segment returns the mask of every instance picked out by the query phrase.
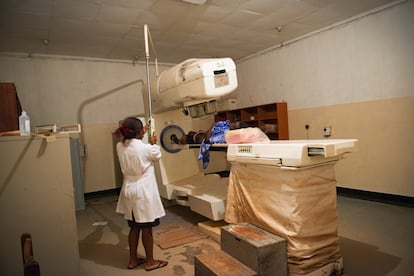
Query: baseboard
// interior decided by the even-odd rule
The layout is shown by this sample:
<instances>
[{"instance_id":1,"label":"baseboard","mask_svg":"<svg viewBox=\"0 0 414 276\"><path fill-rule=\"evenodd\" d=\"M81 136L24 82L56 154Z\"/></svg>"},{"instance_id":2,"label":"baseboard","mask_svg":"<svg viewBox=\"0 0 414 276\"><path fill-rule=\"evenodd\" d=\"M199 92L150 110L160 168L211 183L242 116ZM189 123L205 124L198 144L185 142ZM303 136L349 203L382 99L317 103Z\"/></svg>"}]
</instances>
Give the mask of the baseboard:
<instances>
[{"instance_id":1,"label":"baseboard","mask_svg":"<svg viewBox=\"0 0 414 276\"><path fill-rule=\"evenodd\" d=\"M367 191L355 189L341 187L337 187L337 194L343 196L347 196L356 198L361 199L385 203L404 206L414 208L414 197L405 196L392 194L383 193Z\"/></svg>"},{"instance_id":2,"label":"baseboard","mask_svg":"<svg viewBox=\"0 0 414 276\"><path fill-rule=\"evenodd\" d=\"M85 193L84 196L85 200L97 198L100 198L115 195L119 195L120 192L120 188L116 188L112 189L100 191Z\"/></svg>"}]
</instances>

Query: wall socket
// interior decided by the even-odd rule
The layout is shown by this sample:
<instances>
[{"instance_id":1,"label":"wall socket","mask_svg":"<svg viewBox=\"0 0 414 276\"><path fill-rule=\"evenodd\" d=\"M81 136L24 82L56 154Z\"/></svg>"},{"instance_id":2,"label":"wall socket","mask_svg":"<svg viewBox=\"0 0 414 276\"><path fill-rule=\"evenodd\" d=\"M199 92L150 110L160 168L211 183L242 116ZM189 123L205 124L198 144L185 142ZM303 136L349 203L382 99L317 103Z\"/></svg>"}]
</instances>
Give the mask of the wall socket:
<instances>
[{"instance_id":1,"label":"wall socket","mask_svg":"<svg viewBox=\"0 0 414 276\"><path fill-rule=\"evenodd\" d=\"M323 135L324 137L328 137L331 136L331 127L326 127L324 128L323 129Z\"/></svg>"}]
</instances>

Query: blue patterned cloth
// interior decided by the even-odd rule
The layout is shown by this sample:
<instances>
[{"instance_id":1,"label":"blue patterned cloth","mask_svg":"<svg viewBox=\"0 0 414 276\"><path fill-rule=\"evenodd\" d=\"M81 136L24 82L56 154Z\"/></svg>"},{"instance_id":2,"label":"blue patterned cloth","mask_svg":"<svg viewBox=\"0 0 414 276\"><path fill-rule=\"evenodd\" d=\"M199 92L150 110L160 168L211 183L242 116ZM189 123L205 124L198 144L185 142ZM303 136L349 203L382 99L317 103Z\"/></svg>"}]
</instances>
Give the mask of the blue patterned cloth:
<instances>
[{"instance_id":1,"label":"blue patterned cloth","mask_svg":"<svg viewBox=\"0 0 414 276\"><path fill-rule=\"evenodd\" d=\"M225 133L230 130L230 121L228 120L224 121L220 121L216 122L212 129L211 135L209 139L209 140L211 144L220 143L225 143Z\"/></svg>"},{"instance_id":2,"label":"blue patterned cloth","mask_svg":"<svg viewBox=\"0 0 414 276\"><path fill-rule=\"evenodd\" d=\"M200 146L200 150L198 160L202 160L203 164L203 169L206 169L208 165L210 160L209 151L211 144L218 143L225 143L225 133L230 130L230 122L231 121L228 120L224 121L220 121L216 122L212 129L211 134L211 135L208 141L203 140Z\"/></svg>"},{"instance_id":3,"label":"blue patterned cloth","mask_svg":"<svg viewBox=\"0 0 414 276\"><path fill-rule=\"evenodd\" d=\"M205 140L203 140L200 146L200 150L198 160L202 160L203 164L203 169L206 169L208 165L210 160L209 151L211 144L206 143Z\"/></svg>"}]
</instances>

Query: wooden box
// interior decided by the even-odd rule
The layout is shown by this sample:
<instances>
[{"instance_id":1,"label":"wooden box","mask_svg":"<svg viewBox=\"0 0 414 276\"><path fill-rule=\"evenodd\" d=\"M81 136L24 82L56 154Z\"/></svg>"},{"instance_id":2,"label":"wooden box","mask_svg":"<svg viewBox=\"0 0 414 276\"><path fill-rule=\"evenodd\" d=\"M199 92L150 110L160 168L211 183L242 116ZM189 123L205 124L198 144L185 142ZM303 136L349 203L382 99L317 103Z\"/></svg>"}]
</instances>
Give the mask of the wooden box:
<instances>
[{"instance_id":1,"label":"wooden box","mask_svg":"<svg viewBox=\"0 0 414 276\"><path fill-rule=\"evenodd\" d=\"M249 267L260 275L277 275L279 276L288 275L287 252L287 244L286 240L276 235L254 226L248 223L241 223L237 224L231 224L221 228L221 249L225 252Z\"/></svg>"}]
</instances>

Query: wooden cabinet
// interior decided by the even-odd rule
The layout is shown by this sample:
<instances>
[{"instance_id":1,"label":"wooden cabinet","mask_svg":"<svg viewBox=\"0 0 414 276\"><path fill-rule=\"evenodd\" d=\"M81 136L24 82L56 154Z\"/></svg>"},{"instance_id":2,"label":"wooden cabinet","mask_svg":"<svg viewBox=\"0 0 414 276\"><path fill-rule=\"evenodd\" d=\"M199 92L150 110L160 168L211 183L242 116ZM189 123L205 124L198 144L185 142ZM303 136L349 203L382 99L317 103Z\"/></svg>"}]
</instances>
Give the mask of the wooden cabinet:
<instances>
[{"instance_id":1,"label":"wooden cabinet","mask_svg":"<svg viewBox=\"0 0 414 276\"><path fill-rule=\"evenodd\" d=\"M22 110L19 101L14 83L0 83L0 132L3 132L17 130L19 129L19 125L18 118Z\"/></svg>"},{"instance_id":2,"label":"wooden cabinet","mask_svg":"<svg viewBox=\"0 0 414 276\"><path fill-rule=\"evenodd\" d=\"M265 133L266 133L271 140L285 140L289 139L288 122L287 107L287 103L284 102L280 103L275 103L244 108L220 112L215 115L215 121L225 120L227 119L234 123L238 123L240 127L258 127Z\"/></svg>"}]
</instances>

